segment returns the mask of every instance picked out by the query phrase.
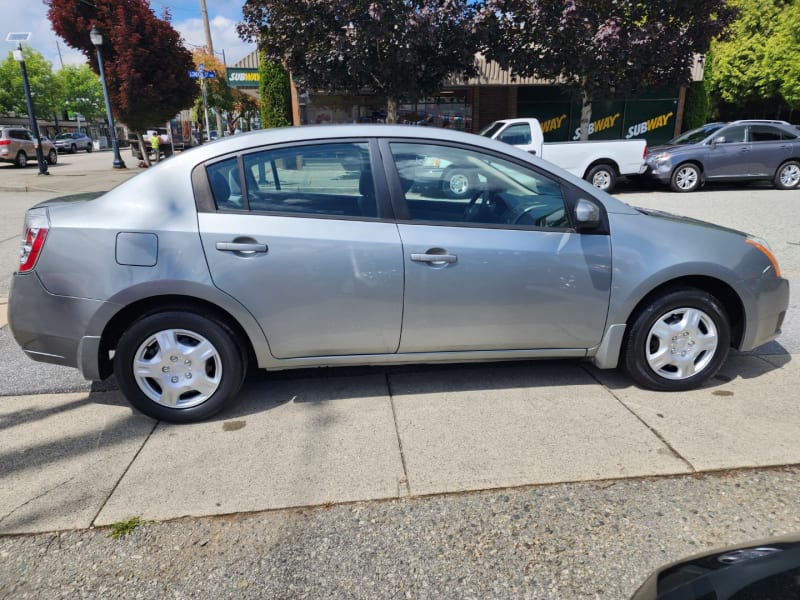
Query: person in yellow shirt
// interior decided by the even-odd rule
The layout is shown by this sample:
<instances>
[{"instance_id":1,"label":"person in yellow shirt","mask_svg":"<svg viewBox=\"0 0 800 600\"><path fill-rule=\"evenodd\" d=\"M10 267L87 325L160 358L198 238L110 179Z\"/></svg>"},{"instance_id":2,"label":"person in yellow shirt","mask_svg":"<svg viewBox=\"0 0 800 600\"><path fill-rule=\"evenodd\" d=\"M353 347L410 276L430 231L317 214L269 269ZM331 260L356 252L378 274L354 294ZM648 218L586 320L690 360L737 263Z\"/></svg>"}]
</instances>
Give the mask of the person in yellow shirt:
<instances>
[{"instance_id":1,"label":"person in yellow shirt","mask_svg":"<svg viewBox=\"0 0 800 600\"><path fill-rule=\"evenodd\" d=\"M160 139L157 132L153 132L153 133L150 139L151 147L154 154L154 162L159 162L160 156Z\"/></svg>"}]
</instances>

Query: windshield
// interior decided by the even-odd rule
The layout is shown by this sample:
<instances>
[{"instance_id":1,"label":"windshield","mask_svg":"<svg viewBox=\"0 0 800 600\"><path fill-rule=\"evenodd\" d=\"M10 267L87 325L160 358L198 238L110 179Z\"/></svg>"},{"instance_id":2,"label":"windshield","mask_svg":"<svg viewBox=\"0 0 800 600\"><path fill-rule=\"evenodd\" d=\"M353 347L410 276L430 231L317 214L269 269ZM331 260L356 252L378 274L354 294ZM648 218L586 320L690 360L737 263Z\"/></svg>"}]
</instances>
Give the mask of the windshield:
<instances>
[{"instance_id":1,"label":"windshield","mask_svg":"<svg viewBox=\"0 0 800 600\"><path fill-rule=\"evenodd\" d=\"M484 128L480 133L480 135L491 138L498 131L505 126L505 122L495 122Z\"/></svg>"},{"instance_id":2,"label":"windshield","mask_svg":"<svg viewBox=\"0 0 800 600\"><path fill-rule=\"evenodd\" d=\"M72 134L68 133L60 133L62 134L58 134L55 139L59 140L64 139L70 139L72 138Z\"/></svg>"},{"instance_id":3,"label":"windshield","mask_svg":"<svg viewBox=\"0 0 800 600\"><path fill-rule=\"evenodd\" d=\"M725 123L711 123L685 133L666 142L666 145L682 145L699 143L723 127Z\"/></svg>"}]
</instances>

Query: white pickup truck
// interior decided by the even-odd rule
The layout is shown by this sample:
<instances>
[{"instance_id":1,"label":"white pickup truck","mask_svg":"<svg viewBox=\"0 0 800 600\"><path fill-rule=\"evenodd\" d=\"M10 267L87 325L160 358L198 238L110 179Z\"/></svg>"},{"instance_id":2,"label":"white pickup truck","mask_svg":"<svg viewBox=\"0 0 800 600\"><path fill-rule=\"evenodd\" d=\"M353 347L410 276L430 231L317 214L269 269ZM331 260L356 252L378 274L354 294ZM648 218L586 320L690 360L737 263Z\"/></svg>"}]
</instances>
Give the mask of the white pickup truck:
<instances>
[{"instance_id":1,"label":"white pickup truck","mask_svg":"<svg viewBox=\"0 0 800 600\"><path fill-rule=\"evenodd\" d=\"M495 121L479 133L490 138L500 140L532 153L586 180L596 187L607 192L612 191L619 176L643 174L647 168L645 161L647 145L645 140L623 140L574 142L556 142L544 143L544 137L538 118L516 118Z\"/></svg>"}]
</instances>

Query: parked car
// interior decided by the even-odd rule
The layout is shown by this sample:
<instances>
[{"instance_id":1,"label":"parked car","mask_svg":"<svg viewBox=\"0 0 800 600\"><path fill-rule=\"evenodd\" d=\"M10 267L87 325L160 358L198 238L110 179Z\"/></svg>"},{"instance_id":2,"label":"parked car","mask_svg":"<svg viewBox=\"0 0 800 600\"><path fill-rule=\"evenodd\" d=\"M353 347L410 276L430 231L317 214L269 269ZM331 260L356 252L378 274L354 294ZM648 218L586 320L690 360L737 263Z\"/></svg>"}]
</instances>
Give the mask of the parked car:
<instances>
[{"instance_id":1,"label":"parked car","mask_svg":"<svg viewBox=\"0 0 800 600\"><path fill-rule=\"evenodd\" d=\"M708 181L722 181L735 182L759 180L771 180L777 189L796 189L800 183L800 132L784 121L741 120L728 123L711 123L685 133L671 140L662 146L651 148L647 157L650 176L677 192L692 192Z\"/></svg>"},{"instance_id":2,"label":"parked car","mask_svg":"<svg viewBox=\"0 0 800 600\"><path fill-rule=\"evenodd\" d=\"M646 172L645 158L647 154L647 142L643 139L610 140L596 141L544 142L544 134L537 118L515 118L495 121L481 131L481 135L508 143L541 157L588 181L598 188L609 193L613 191L620 176L637 176Z\"/></svg>"},{"instance_id":3,"label":"parked car","mask_svg":"<svg viewBox=\"0 0 800 600\"><path fill-rule=\"evenodd\" d=\"M58 134L55 139L55 146L58 151L62 152L77 153L78 150L84 150L88 153L92 152L93 148L93 140L84 132L66 132Z\"/></svg>"},{"instance_id":4,"label":"parked car","mask_svg":"<svg viewBox=\"0 0 800 600\"><path fill-rule=\"evenodd\" d=\"M752 542L728 548L702 553L662 567L653 572L634 594L630 600L794 600L800 597L800 536L793 535Z\"/></svg>"},{"instance_id":5,"label":"parked car","mask_svg":"<svg viewBox=\"0 0 800 600\"><path fill-rule=\"evenodd\" d=\"M21 168L25 168L30 160L36 161L36 141L30 131L22 127L6 126L0 126L0 162L10 162ZM52 142L45 136L40 136L42 145L43 156L50 165L57 164L58 154Z\"/></svg>"},{"instance_id":6,"label":"parked car","mask_svg":"<svg viewBox=\"0 0 800 600\"><path fill-rule=\"evenodd\" d=\"M638 385L664 391L693 389L715 374L732 347L748 351L778 336L789 303L789 287L766 243L747 234L702 222L630 207L554 165L504 143L457 131L396 125L352 125L264 130L227 137L176 156L105 193L49 200L26 212L19 270L14 274L8 299L9 325L16 341L32 359L76 367L86 379L102 379L115 372L121 390L135 407L154 418L182 422L207 418L232 402L250 366L274 370L319 366L553 358L591 359L600 368L622 367ZM469 168L480 185L469 198L452 198L430 193L417 180L420 160L431 155Z\"/></svg>"}]
</instances>

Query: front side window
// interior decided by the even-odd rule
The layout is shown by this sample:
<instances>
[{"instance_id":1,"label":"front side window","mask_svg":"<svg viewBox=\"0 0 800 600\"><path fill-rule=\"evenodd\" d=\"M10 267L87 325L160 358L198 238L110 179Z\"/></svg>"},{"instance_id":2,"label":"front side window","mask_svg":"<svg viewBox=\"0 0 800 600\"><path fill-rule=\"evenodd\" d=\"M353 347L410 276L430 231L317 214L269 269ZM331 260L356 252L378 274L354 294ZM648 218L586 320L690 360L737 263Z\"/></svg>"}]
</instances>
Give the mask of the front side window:
<instances>
[{"instance_id":1,"label":"front side window","mask_svg":"<svg viewBox=\"0 0 800 600\"><path fill-rule=\"evenodd\" d=\"M518 123L510 126L499 135L499 140L512 145L529 145L531 142L531 131L530 126L526 123Z\"/></svg>"},{"instance_id":2,"label":"front side window","mask_svg":"<svg viewBox=\"0 0 800 600\"><path fill-rule=\"evenodd\" d=\"M250 210L313 215L355 217L377 217L377 208L374 183L370 164L368 143L344 142L301 146L261 151L243 156L244 181Z\"/></svg>"},{"instance_id":3,"label":"front side window","mask_svg":"<svg viewBox=\"0 0 800 600\"><path fill-rule=\"evenodd\" d=\"M414 221L439 222L498 226L517 226L555 228L569 228L570 224L561 187L557 180L535 170L489 154L450 146L396 142L390 144L391 151L404 193L410 219Z\"/></svg>"},{"instance_id":4,"label":"front side window","mask_svg":"<svg viewBox=\"0 0 800 600\"><path fill-rule=\"evenodd\" d=\"M723 129L714 139L717 143L742 143L746 141L746 126L734 126Z\"/></svg>"}]
</instances>

